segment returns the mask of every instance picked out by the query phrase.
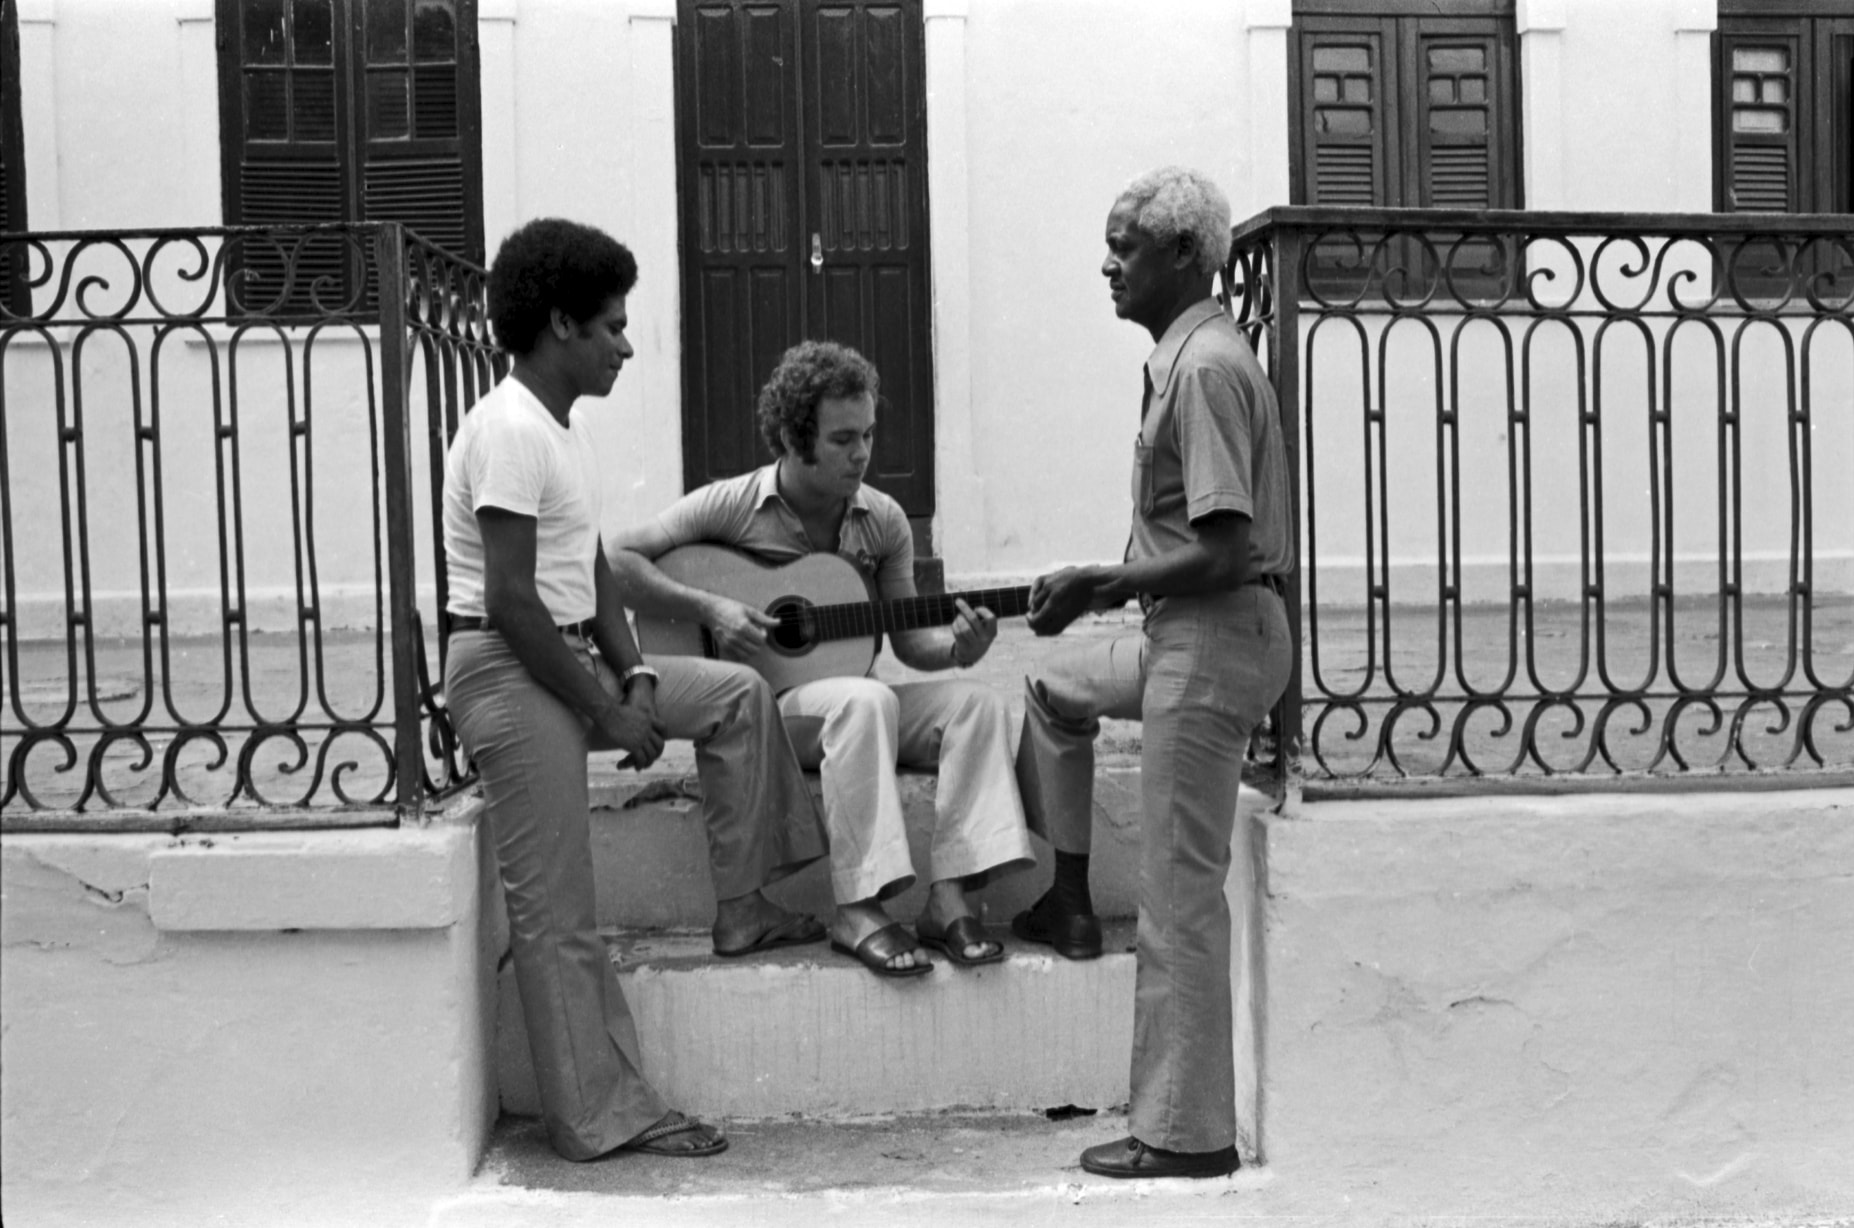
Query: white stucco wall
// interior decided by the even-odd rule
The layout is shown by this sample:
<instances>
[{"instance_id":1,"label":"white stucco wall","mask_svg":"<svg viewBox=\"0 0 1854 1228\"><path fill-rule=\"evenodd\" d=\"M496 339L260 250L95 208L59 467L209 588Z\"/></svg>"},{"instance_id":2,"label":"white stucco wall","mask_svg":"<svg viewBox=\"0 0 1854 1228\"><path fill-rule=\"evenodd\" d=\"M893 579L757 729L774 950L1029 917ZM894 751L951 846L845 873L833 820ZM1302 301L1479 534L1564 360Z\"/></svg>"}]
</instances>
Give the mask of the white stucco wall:
<instances>
[{"instance_id":1,"label":"white stucco wall","mask_svg":"<svg viewBox=\"0 0 1854 1228\"><path fill-rule=\"evenodd\" d=\"M348 832L164 835L10 835L0 842L0 1006L5 1022L0 1068L5 1213L8 1224L189 1225L205 1222L328 1224L420 1222L432 1199L459 1188L480 1161L493 1117L493 948L485 943L484 884L473 807L429 827Z\"/></svg>"},{"instance_id":2,"label":"white stucco wall","mask_svg":"<svg viewBox=\"0 0 1854 1228\"><path fill-rule=\"evenodd\" d=\"M1404 1213L1429 1216L1536 1215L1590 1222L1637 1218L1844 1215L1854 1194L1853 1052L1842 1042L1854 992L1845 951L1854 931L1849 789L1806 792L1313 802L1268 818L1263 947L1268 1008L1262 1059L1264 1156L1276 1172L1368 1175L1377 1194Z\"/></svg>"},{"instance_id":3,"label":"white stucco wall","mask_svg":"<svg viewBox=\"0 0 1854 1228\"><path fill-rule=\"evenodd\" d=\"M26 135L28 217L36 230L214 225L221 221L215 61L198 62L201 46L211 53L213 0L161 0L157 3L125 3L121 0L29 0L20 5L22 118Z\"/></svg>"},{"instance_id":4,"label":"white stucco wall","mask_svg":"<svg viewBox=\"0 0 1854 1228\"><path fill-rule=\"evenodd\" d=\"M1708 211L1712 208L1711 83L1709 37L1716 24L1715 0L1517 0L1516 24L1521 34L1526 208L1625 211Z\"/></svg>"},{"instance_id":5,"label":"white stucco wall","mask_svg":"<svg viewBox=\"0 0 1854 1228\"><path fill-rule=\"evenodd\" d=\"M967 93L970 182L971 373L975 462L984 490L982 554L947 558L949 572L1031 572L1058 561L1117 557L1125 541L1131 442L1138 425L1141 362L1151 343L1145 332L1115 318L1099 269L1105 216L1121 186L1151 166L1180 161L1204 168L1241 199L1235 176L1249 133L1242 74L1245 31L1242 6L1213 2L1172 4L1161 19L1147 6L1113 0L1073 4L1007 3L975 5L967 24Z\"/></svg>"}]
</instances>

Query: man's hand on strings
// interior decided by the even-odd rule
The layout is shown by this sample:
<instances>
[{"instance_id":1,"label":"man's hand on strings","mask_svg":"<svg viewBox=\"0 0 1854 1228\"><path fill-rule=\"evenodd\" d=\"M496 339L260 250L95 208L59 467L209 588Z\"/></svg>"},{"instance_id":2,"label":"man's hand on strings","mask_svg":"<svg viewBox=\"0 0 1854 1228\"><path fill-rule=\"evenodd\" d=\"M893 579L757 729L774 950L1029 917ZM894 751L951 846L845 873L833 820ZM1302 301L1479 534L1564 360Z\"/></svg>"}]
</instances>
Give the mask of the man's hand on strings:
<instances>
[{"instance_id":1,"label":"man's hand on strings","mask_svg":"<svg viewBox=\"0 0 1854 1228\"><path fill-rule=\"evenodd\" d=\"M768 631L778 626L778 620L762 611L736 600L718 596L713 599L707 624L722 659L737 661L743 660L766 645Z\"/></svg>"}]
</instances>

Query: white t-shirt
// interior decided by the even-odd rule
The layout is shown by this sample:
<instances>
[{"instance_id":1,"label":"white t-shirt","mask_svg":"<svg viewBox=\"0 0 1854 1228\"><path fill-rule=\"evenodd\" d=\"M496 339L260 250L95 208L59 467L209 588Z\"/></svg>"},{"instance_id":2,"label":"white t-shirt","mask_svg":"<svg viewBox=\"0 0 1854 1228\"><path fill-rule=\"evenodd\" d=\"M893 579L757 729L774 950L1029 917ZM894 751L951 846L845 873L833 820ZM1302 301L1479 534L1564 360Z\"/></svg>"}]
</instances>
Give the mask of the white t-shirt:
<instances>
[{"instance_id":1,"label":"white t-shirt","mask_svg":"<svg viewBox=\"0 0 1854 1228\"><path fill-rule=\"evenodd\" d=\"M490 506L536 519L536 590L557 625L567 625L592 617L596 610L593 568L598 545L602 497L594 445L582 416L575 410L564 428L526 387L507 377L467 412L448 453L443 491L443 535L448 567L450 613L484 617L484 556L476 511Z\"/></svg>"}]
</instances>

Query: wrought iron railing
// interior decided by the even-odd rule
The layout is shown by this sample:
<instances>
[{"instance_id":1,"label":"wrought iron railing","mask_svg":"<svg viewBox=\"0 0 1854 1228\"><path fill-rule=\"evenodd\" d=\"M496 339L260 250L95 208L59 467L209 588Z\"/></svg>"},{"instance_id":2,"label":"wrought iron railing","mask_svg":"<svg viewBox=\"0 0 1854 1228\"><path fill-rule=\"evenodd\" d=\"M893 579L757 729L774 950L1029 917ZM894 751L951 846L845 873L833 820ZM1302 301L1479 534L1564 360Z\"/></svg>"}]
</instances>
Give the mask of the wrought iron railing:
<instances>
[{"instance_id":1,"label":"wrought iron railing","mask_svg":"<svg viewBox=\"0 0 1854 1228\"><path fill-rule=\"evenodd\" d=\"M1272 728L1277 764L1314 788L1369 788L1388 781L1545 782L1767 775L1805 782L1854 771L1854 219L1281 209L1238 227L1225 289L1278 388L1297 482L1299 569L1288 593L1304 651ZM0 767L5 826L14 830L111 820L117 826L258 826L389 821L462 784L467 770L439 705L445 572L438 532L443 451L460 415L503 369L484 321L483 273L390 224L348 227L48 234L0 239L28 267L33 314L0 314Z\"/></svg>"},{"instance_id":2,"label":"wrought iron railing","mask_svg":"<svg viewBox=\"0 0 1854 1228\"><path fill-rule=\"evenodd\" d=\"M466 770L437 699L444 645L435 635L446 588L437 512L444 446L460 415L504 368L484 318L484 271L420 241L397 225L48 233L0 238L28 283L33 311L15 316L0 302L0 572L1 801L8 829L49 829L106 814L115 827L284 826L392 822L461 784Z\"/></svg>"},{"instance_id":3,"label":"wrought iron railing","mask_svg":"<svg viewBox=\"0 0 1854 1228\"><path fill-rule=\"evenodd\" d=\"M1288 598L1303 648L1275 725L1279 758L1312 790L1368 790L1390 782L1546 785L1745 776L1809 782L1854 771L1854 216L1570 214L1279 208L1238 226L1223 288L1276 384L1297 485L1299 569Z\"/></svg>"}]
</instances>

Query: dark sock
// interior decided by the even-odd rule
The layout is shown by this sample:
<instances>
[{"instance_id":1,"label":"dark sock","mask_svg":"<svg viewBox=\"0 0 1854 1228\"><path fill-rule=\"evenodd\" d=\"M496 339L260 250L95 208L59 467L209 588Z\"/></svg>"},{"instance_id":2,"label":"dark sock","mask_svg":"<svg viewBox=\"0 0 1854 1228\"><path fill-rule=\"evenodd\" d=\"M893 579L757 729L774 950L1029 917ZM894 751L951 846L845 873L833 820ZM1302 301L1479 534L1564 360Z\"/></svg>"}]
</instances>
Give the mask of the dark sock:
<instances>
[{"instance_id":1,"label":"dark sock","mask_svg":"<svg viewBox=\"0 0 1854 1228\"><path fill-rule=\"evenodd\" d=\"M1089 853L1072 853L1056 850L1054 880L1049 896L1051 903L1061 912L1072 914L1092 914L1094 910L1089 889Z\"/></svg>"}]
</instances>

